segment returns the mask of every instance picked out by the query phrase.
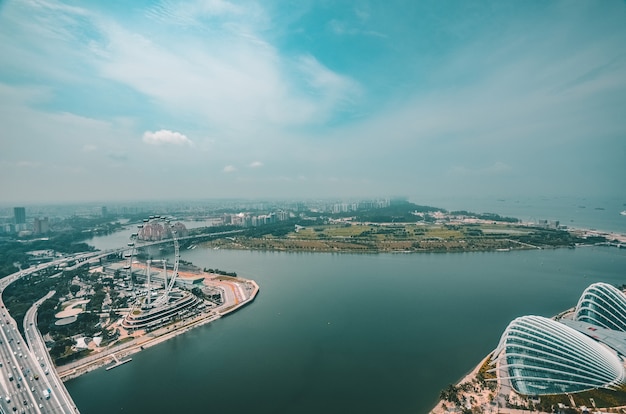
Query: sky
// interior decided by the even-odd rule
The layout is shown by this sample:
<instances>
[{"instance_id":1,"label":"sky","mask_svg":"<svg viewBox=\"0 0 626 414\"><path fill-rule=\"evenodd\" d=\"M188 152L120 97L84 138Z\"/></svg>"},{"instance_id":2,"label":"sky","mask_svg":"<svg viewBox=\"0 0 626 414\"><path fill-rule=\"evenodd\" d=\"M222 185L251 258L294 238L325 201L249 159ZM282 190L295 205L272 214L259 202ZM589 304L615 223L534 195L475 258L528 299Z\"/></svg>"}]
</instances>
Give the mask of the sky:
<instances>
[{"instance_id":1,"label":"sky","mask_svg":"<svg viewBox=\"0 0 626 414\"><path fill-rule=\"evenodd\" d=\"M269 0L112 1L0 0L0 200L8 203L221 198L316 198L393 197L561 195L586 196L626 196L626 1L533 1L389 0L385 1Z\"/></svg>"}]
</instances>

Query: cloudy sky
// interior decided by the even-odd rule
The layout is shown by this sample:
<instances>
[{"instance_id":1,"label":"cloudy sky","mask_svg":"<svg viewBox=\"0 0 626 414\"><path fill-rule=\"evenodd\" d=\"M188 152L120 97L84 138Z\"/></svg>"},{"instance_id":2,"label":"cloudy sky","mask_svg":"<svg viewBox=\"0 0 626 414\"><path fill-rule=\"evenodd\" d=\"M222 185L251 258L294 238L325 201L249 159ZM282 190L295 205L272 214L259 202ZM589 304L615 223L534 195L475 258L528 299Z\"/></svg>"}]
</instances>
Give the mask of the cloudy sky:
<instances>
[{"instance_id":1,"label":"cloudy sky","mask_svg":"<svg viewBox=\"0 0 626 414\"><path fill-rule=\"evenodd\" d=\"M626 195L626 1L364 1L284 0L242 1L94 1L19 0L0 2L0 200L7 202L96 201L139 199L237 197L316 197L490 195Z\"/></svg>"}]
</instances>

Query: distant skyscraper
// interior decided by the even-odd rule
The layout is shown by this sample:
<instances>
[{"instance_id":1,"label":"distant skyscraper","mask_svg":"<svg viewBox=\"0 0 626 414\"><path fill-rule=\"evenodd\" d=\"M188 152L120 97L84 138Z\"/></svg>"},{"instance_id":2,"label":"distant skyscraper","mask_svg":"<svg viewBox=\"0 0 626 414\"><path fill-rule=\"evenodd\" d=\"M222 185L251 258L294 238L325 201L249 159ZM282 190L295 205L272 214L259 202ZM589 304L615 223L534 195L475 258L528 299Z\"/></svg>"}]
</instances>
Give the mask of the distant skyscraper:
<instances>
[{"instance_id":1,"label":"distant skyscraper","mask_svg":"<svg viewBox=\"0 0 626 414\"><path fill-rule=\"evenodd\" d=\"M44 234L49 232L49 222L47 217L46 217L42 219L38 218L35 218L34 221L33 226L35 235L36 234Z\"/></svg>"},{"instance_id":2,"label":"distant skyscraper","mask_svg":"<svg viewBox=\"0 0 626 414\"><path fill-rule=\"evenodd\" d=\"M15 224L24 224L26 223L26 219L25 208L23 207L14 207L14 210Z\"/></svg>"}]
</instances>

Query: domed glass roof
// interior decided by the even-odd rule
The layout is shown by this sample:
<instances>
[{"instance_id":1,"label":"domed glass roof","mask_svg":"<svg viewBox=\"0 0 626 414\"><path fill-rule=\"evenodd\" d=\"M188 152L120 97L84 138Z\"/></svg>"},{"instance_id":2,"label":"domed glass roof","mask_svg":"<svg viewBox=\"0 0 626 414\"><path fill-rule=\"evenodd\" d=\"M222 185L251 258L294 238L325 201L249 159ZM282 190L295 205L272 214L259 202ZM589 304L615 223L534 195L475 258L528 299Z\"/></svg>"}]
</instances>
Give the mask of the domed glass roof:
<instances>
[{"instance_id":1,"label":"domed glass roof","mask_svg":"<svg viewBox=\"0 0 626 414\"><path fill-rule=\"evenodd\" d=\"M548 318L537 316L525 316L513 320L506 329L493 355L493 364L497 363L497 369L500 380L509 380L514 390L520 394L531 395L559 394L582 391L597 388L612 388L621 384L625 377L624 368L619 358L607 348L572 328Z\"/></svg>"},{"instance_id":2,"label":"domed glass roof","mask_svg":"<svg viewBox=\"0 0 626 414\"><path fill-rule=\"evenodd\" d=\"M609 329L621 331L626 331L626 295L618 289L606 283L595 283L586 288L580 298L576 308L574 319L582 322L586 322L594 325Z\"/></svg>"}]
</instances>

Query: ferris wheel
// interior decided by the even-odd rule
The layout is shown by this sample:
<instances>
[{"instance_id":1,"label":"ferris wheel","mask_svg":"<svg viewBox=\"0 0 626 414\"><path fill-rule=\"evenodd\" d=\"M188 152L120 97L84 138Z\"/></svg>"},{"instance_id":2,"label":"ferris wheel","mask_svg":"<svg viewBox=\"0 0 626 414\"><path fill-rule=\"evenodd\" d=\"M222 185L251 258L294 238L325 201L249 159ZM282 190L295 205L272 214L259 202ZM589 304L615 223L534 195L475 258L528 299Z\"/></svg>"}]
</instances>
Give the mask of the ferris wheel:
<instances>
[{"instance_id":1,"label":"ferris wheel","mask_svg":"<svg viewBox=\"0 0 626 414\"><path fill-rule=\"evenodd\" d=\"M170 277L168 277L167 268L167 260L147 260L146 273L146 278L148 289L144 307L155 307L167 302L176 280L178 273L180 258L180 252L178 238L178 233L170 218L159 215L154 215L144 220L142 224L137 225L138 231L131 234L128 244L129 249L124 256L128 261L124 268L127 272L127 276L131 281L131 286L134 288L132 281L134 258L138 248L140 248L172 242L174 249L174 261ZM163 264L164 280L164 285L165 289L162 295L152 301L150 277L151 267L151 263L160 262Z\"/></svg>"}]
</instances>

